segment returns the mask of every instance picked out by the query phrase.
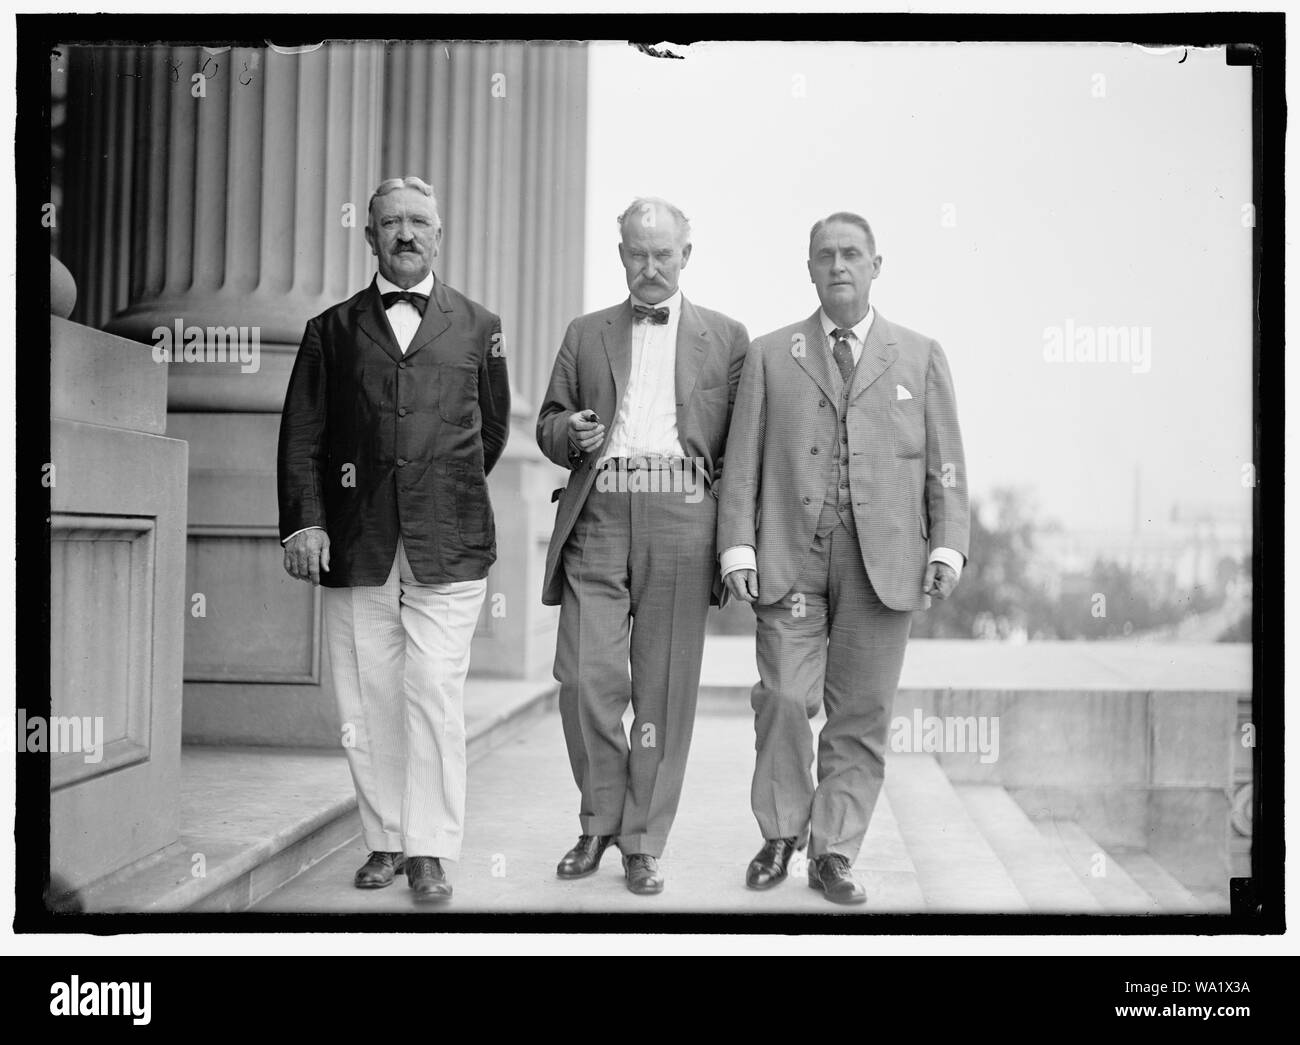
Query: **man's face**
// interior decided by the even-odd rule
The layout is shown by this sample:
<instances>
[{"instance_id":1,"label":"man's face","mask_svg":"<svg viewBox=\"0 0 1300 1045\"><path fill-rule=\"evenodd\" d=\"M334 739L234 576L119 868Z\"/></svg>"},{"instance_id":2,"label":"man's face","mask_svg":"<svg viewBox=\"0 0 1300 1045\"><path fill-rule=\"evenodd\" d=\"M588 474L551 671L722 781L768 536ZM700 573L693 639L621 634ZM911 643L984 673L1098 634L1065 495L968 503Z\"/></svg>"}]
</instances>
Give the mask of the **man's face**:
<instances>
[{"instance_id":1,"label":"man's face","mask_svg":"<svg viewBox=\"0 0 1300 1045\"><path fill-rule=\"evenodd\" d=\"M681 233L673 216L662 209L654 208L628 217L625 224L618 254L625 269L627 286L636 297L647 304L654 305L672 296L677 290L680 273L689 260L692 245L680 243Z\"/></svg>"},{"instance_id":2,"label":"man's face","mask_svg":"<svg viewBox=\"0 0 1300 1045\"><path fill-rule=\"evenodd\" d=\"M366 238L378 260L380 273L397 286L407 289L419 283L430 272L440 244L441 231L432 199L413 188L402 187L375 199L369 224L365 230Z\"/></svg>"},{"instance_id":3,"label":"man's face","mask_svg":"<svg viewBox=\"0 0 1300 1045\"><path fill-rule=\"evenodd\" d=\"M819 231L811 246L808 270L822 304L828 315L843 323L855 323L867 314L872 281L879 274L882 258L871 251L865 231L857 225L843 222L830 222Z\"/></svg>"}]
</instances>

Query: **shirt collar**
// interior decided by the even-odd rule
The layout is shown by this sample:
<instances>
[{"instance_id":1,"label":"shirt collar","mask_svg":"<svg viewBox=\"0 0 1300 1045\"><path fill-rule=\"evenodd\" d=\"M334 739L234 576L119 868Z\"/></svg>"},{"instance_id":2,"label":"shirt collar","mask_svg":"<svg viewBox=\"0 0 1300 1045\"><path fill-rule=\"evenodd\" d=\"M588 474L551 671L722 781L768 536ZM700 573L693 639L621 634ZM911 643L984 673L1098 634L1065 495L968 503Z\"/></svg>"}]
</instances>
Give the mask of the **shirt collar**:
<instances>
[{"instance_id":1,"label":"shirt collar","mask_svg":"<svg viewBox=\"0 0 1300 1045\"><path fill-rule=\"evenodd\" d=\"M629 295L631 304L638 304L648 308L662 308L666 307L669 311L669 322L677 319L680 311L682 299L682 293L679 288L673 295L655 305L651 305L639 299L633 294Z\"/></svg>"},{"instance_id":2,"label":"shirt collar","mask_svg":"<svg viewBox=\"0 0 1300 1045\"><path fill-rule=\"evenodd\" d=\"M434 285L434 275L431 269L424 279L409 289L410 293L417 293L432 297ZM399 292L403 289L388 280L380 273L376 273L376 285L380 294Z\"/></svg>"},{"instance_id":3,"label":"shirt collar","mask_svg":"<svg viewBox=\"0 0 1300 1045\"><path fill-rule=\"evenodd\" d=\"M874 320L874 306L869 306L868 312L862 320L851 329L860 344L864 344ZM828 339L837 326L826 313L824 309L819 309L819 315L823 331Z\"/></svg>"}]
</instances>

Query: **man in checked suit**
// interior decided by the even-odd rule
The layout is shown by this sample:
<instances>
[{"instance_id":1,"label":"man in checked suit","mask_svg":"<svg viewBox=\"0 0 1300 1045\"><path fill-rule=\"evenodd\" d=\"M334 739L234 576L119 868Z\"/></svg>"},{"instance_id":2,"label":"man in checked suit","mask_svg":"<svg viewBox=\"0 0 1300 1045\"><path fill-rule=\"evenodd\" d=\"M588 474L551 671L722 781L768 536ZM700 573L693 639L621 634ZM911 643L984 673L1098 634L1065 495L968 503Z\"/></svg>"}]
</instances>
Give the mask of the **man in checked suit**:
<instances>
[{"instance_id":1,"label":"man in checked suit","mask_svg":"<svg viewBox=\"0 0 1300 1045\"><path fill-rule=\"evenodd\" d=\"M280 519L285 569L296 578L323 585L322 614L335 691L369 859L354 877L357 888L387 887L404 868L415 901L440 902L452 894L440 860L460 858L467 777L463 693L473 635L496 552L494 522L486 481L507 439L510 397L500 318L438 280L432 270L443 232L432 188L416 177L383 181L370 200L365 232L380 272L364 290L309 321L291 374L281 423L278 464Z\"/></svg>"},{"instance_id":2,"label":"man in checked suit","mask_svg":"<svg viewBox=\"0 0 1300 1045\"><path fill-rule=\"evenodd\" d=\"M749 337L740 323L686 300L678 288L679 275L691 256L690 225L679 209L661 199L635 200L619 218L619 253L631 297L616 305L572 321L558 354L537 426L538 445L551 460L572 472L562 492L546 562L543 603L561 606L555 666L563 728L575 782L580 790L580 838L556 868L560 878L580 878L597 871L604 849L617 838L628 890L641 895L661 893L665 882L658 866L678 804L693 726L708 606L722 594L715 560L716 492L723 468L724 442ZM634 713L630 746L621 721L630 701Z\"/></svg>"},{"instance_id":3,"label":"man in checked suit","mask_svg":"<svg viewBox=\"0 0 1300 1045\"><path fill-rule=\"evenodd\" d=\"M809 884L835 903L862 903L867 894L851 873L883 781L887 729L913 612L953 592L968 551L969 515L964 459L949 366L938 342L885 319L869 303L871 286L883 263L866 219L839 211L811 229L808 268L822 305L810 318L754 340L747 357L732 420L719 516L718 544L726 584L734 596L755 604L759 682L752 691L757 753L750 800L765 843L746 871L750 888L768 889L785 879L791 854L807 843ZM809 721L824 704L827 718L818 743L816 785L812 778L813 746Z\"/></svg>"}]
</instances>

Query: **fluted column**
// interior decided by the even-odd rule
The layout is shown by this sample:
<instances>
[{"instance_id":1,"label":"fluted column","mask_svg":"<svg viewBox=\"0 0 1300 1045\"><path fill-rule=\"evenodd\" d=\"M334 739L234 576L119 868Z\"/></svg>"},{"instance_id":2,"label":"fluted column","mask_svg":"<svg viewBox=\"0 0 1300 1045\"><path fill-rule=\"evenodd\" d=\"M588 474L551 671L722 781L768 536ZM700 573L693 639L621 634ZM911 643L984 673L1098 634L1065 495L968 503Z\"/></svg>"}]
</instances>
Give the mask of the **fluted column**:
<instances>
[{"instance_id":1,"label":"fluted column","mask_svg":"<svg viewBox=\"0 0 1300 1045\"><path fill-rule=\"evenodd\" d=\"M68 93L85 103L76 110L91 116L70 129L71 151L89 161L68 202L68 267L92 273L82 319L132 339L151 342L156 327L257 328L261 359L256 371L232 362L173 363L169 399L172 410L279 411L291 362L307 319L357 291L370 276L363 233L367 197L378 179L383 96L382 47L377 44L330 44L300 55L262 48L236 48L215 53L199 47L89 49L74 53ZM197 98L193 76L205 76Z\"/></svg>"},{"instance_id":2,"label":"fluted column","mask_svg":"<svg viewBox=\"0 0 1300 1045\"><path fill-rule=\"evenodd\" d=\"M383 177L417 174L434 184L444 225L443 247L437 267L441 279L502 315L518 415L532 415L539 404L566 324L582 311L586 143L587 52L582 45L546 43L389 43L385 80Z\"/></svg>"}]
</instances>

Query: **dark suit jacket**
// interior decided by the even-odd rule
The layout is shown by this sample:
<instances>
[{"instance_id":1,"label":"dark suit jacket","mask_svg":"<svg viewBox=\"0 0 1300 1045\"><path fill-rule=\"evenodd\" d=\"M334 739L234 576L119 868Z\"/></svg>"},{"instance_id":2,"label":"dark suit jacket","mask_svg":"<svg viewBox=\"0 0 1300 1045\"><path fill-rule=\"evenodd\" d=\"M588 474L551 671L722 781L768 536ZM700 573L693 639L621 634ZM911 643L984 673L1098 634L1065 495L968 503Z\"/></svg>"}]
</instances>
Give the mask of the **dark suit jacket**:
<instances>
[{"instance_id":1,"label":"dark suit jacket","mask_svg":"<svg viewBox=\"0 0 1300 1045\"><path fill-rule=\"evenodd\" d=\"M965 462L952 379L945 354L937 341L885 319L878 310L850 386L846 416L852 505L864 566L881 601L895 611L920 610L928 605L922 587L930 549L940 545L968 555L969 510ZM803 559L812 542L838 447L836 395L818 312L806 320L755 339L745 364L729 436L727 475L720 495L718 550L746 544L757 549L759 601L766 606L779 601L793 588Z\"/></svg>"},{"instance_id":2,"label":"dark suit jacket","mask_svg":"<svg viewBox=\"0 0 1300 1045\"><path fill-rule=\"evenodd\" d=\"M561 552L595 480L595 466L611 437L615 415L630 378L632 313L630 298L619 305L579 317L570 324L558 354L537 425L538 444L546 457L573 472L560 497L546 561L542 600L545 605L559 605L563 586L559 575ZM677 335L675 381L678 438L687 457L701 461L710 496L716 497L717 483L722 473L725 442L736 391L749 342L744 326L723 314L696 306L683 297ZM595 453L571 455L567 423L570 413L593 408L606 426L605 444ZM723 588L715 577L713 600L716 604Z\"/></svg>"},{"instance_id":3,"label":"dark suit jacket","mask_svg":"<svg viewBox=\"0 0 1300 1045\"><path fill-rule=\"evenodd\" d=\"M278 482L281 539L307 526L324 526L330 538L331 569L321 575L321 584L332 587L383 585L393 565L399 533L417 581L439 583L484 578L496 557L494 521L485 478L502 453L508 434L510 395L499 317L436 279L424 316L405 356L396 344L375 283L309 321L290 377L279 435Z\"/></svg>"}]
</instances>

